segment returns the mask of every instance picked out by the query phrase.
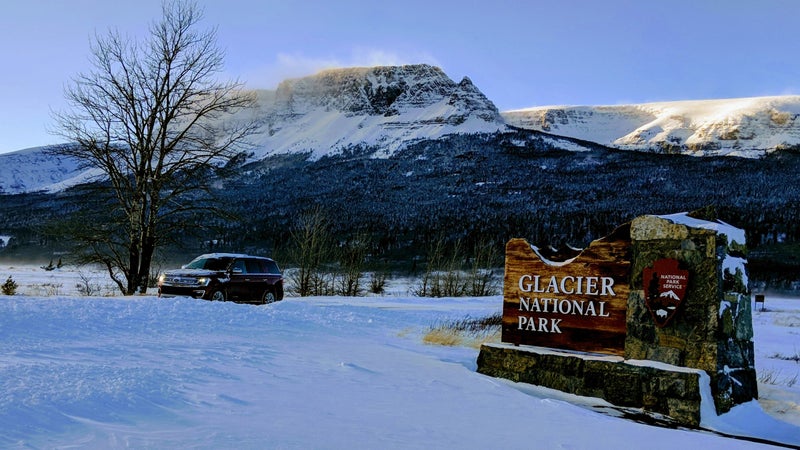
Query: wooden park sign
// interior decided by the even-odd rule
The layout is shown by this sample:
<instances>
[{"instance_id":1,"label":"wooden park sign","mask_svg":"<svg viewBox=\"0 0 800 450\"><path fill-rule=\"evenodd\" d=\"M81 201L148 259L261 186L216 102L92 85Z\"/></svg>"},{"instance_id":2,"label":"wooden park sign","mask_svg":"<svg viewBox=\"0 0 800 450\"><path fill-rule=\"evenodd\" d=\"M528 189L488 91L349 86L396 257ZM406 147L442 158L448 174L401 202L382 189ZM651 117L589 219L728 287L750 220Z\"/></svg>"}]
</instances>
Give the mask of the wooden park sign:
<instances>
[{"instance_id":1,"label":"wooden park sign","mask_svg":"<svg viewBox=\"0 0 800 450\"><path fill-rule=\"evenodd\" d=\"M631 254L630 223L618 228L607 237L594 241L574 258L559 262L545 260L525 239L513 239L506 244L502 341L518 345L530 345L572 350L623 355L625 350L627 301L630 289L629 278Z\"/></svg>"},{"instance_id":2,"label":"wooden park sign","mask_svg":"<svg viewBox=\"0 0 800 450\"><path fill-rule=\"evenodd\" d=\"M478 359L478 372L575 394L602 398L616 405L639 408L674 418L678 423L698 427L701 417L701 404L707 403L709 390L717 415L757 398L757 378L755 370L750 294L746 282L746 262L738 256L745 251L744 231L717 220L705 210L697 213L638 217L580 251L568 251L570 258L551 256L519 238L507 242L501 344L483 344ZM606 353L615 357L599 357L592 353Z\"/></svg>"}]
</instances>

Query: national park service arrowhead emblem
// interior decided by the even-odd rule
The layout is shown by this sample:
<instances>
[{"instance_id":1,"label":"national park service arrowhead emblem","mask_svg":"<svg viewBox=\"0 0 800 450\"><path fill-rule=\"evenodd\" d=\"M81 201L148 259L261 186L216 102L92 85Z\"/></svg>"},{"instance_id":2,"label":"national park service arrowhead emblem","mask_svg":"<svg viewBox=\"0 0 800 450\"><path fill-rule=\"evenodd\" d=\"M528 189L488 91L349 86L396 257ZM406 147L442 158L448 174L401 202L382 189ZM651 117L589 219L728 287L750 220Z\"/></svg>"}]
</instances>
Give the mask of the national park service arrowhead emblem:
<instances>
[{"instance_id":1,"label":"national park service arrowhead emblem","mask_svg":"<svg viewBox=\"0 0 800 450\"><path fill-rule=\"evenodd\" d=\"M678 310L685 297L688 283L688 271L679 268L679 262L674 259L659 259L653 263L653 267L643 269L643 284L645 295L645 303L656 324L660 328L666 326Z\"/></svg>"}]
</instances>

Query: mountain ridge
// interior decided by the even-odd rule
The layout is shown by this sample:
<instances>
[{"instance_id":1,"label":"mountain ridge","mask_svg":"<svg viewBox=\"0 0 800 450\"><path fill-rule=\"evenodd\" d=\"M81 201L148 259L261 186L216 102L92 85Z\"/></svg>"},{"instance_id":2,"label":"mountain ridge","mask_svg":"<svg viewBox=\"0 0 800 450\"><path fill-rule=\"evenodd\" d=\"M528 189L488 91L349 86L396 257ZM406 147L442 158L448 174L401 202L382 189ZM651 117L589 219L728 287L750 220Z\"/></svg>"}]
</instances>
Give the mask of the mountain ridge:
<instances>
[{"instance_id":1,"label":"mountain ridge","mask_svg":"<svg viewBox=\"0 0 800 450\"><path fill-rule=\"evenodd\" d=\"M514 132L505 122L494 104L466 76L457 83L448 77L440 68L423 64L400 66L347 68L327 70L311 76L285 80L274 90L256 90L257 101L255 108L238 112L235 120L257 119L260 123L259 133L251 138L252 151L248 156L249 163L278 155L301 154L312 160L344 154L357 150L362 157L387 158L417 142L441 139L449 135L485 135ZM0 195L39 191L56 192L89 179L90 172L84 171L75 161L54 161L54 166L47 163L46 146L0 155ZM573 151L586 151L593 146L575 140L542 135L539 140ZM526 141L530 133L520 135L520 141Z\"/></svg>"},{"instance_id":2,"label":"mountain ridge","mask_svg":"<svg viewBox=\"0 0 800 450\"><path fill-rule=\"evenodd\" d=\"M595 146L655 153L680 153L698 156L729 156L759 158L780 150L800 148L800 96L668 102L613 106L554 106L502 112L466 76L456 83L439 68L425 64L398 66L358 67L326 70L312 76L283 80L275 90L256 90L257 103L254 108L239 113L238 118L260 120L260 132L253 139L248 161L253 162L279 155L299 154L311 160L357 152L361 157L388 158L416 143L439 140L451 135L509 136L506 140L525 146L533 139L543 147L574 151L589 151ZM55 158L46 153L47 146L0 154L0 194L31 192L56 192L92 179L92 174L73 161Z\"/></svg>"},{"instance_id":3,"label":"mountain ridge","mask_svg":"<svg viewBox=\"0 0 800 450\"><path fill-rule=\"evenodd\" d=\"M696 156L731 156L757 158L776 151L800 148L800 96L772 96L710 100L690 100L622 105L590 106L543 106L503 112L503 116L508 124L527 129L542 131L563 136L589 140L611 148L658 153L678 153Z\"/></svg>"},{"instance_id":4,"label":"mountain ridge","mask_svg":"<svg viewBox=\"0 0 800 450\"><path fill-rule=\"evenodd\" d=\"M307 153L314 159L338 153L355 146L380 148L373 153L372 157L387 157L411 143L423 139L436 139L448 134L471 133L493 133L507 128L496 106L466 77L457 84L437 67L424 64L399 66L364 67L327 70L311 76L285 80L274 91L258 90L258 113L265 123L260 137L255 139L256 149L253 158L257 160L270 155L285 153Z\"/></svg>"}]
</instances>

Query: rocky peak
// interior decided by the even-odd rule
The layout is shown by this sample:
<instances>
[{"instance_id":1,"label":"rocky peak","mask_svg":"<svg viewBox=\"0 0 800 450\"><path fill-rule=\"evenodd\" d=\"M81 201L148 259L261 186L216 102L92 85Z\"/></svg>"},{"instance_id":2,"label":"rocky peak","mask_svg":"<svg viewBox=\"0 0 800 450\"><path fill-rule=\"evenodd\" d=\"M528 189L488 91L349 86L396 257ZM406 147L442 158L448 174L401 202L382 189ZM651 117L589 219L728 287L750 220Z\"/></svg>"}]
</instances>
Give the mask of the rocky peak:
<instances>
[{"instance_id":1,"label":"rocky peak","mask_svg":"<svg viewBox=\"0 0 800 450\"><path fill-rule=\"evenodd\" d=\"M278 87L276 94L276 107L292 114L304 114L318 108L324 108L329 111L339 111L349 115L373 115L394 116L414 108L424 108L443 101L456 108L467 108L463 111L455 110L449 113L463 116L475 112L486 120L501 120L496 108L467 78L456 84L440 68L425 64L415 65L367 67L336 69L327 70L312 76L283 81Z\"/></svg>"},{"instance_id":2,"label":"rocky peak","mask_svg":"<svg viewBox=\"0 0 800 450\"><path fill-rule=\"evenodd\" d=\"M412 65L346 68L327 70L312 76L287 80L281 83L275 91L260 91L258 113L263 119L264 127L261 141L254 144L260 149L253 156L258 158L277 153L309 153L313 159L336 153L348 148L361 147L374 149L374 157L388 157L413 142L425 139L434 139L453 134L494 133L507 127L494 104L466 77L459 84L449 78L440 68L425 64Z\"/></svg>"},{"instance_id":3,"label":"rocky peak","mask_svg":"<svg viewBox=\"0 0 800 450\"><path fill-rule=\"evenodd\" d=\"M482 119L489 122L500 122L504 120L495 106L472 82L469 78L465 76L458 85L456 90L450 95L449 104L464 110L475 111L476 115Z\"/></svg>"}]
</instances>

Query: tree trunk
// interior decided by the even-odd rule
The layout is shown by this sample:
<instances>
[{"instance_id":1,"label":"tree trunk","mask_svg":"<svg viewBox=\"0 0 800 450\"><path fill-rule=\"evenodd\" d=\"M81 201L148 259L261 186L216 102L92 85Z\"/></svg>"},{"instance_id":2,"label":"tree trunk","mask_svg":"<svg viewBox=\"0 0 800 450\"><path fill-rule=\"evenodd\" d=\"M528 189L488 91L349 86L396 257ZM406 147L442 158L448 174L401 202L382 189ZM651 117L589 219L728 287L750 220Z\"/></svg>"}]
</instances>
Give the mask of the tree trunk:
<instances>
[{"instance_id":1,"label":"tree trunk","mask_svg":"<svg viewBox=\"0 0 800 450\"><path fill-rule=\"evenodd\" d=\"M155 248L155 243L153 237L148 235L143 239L140 263L139 268L139 291L142 295L146 293L148 286L150 272L150 268L152 263L152 259Z\"/></svg>"},{"instance_id":2,"label":"tree trunk","mask_svg":"<svg viewBox=\"0 0 800 450\"><path fill-rule=\"evenodd\" d=\"M129 265L126 276L127 280L125 295L132 295L136 293L139 279L139 269L140 251L138 243L136 240L132 240L129 246Z\"/></svg>"}]
</instances>

